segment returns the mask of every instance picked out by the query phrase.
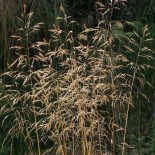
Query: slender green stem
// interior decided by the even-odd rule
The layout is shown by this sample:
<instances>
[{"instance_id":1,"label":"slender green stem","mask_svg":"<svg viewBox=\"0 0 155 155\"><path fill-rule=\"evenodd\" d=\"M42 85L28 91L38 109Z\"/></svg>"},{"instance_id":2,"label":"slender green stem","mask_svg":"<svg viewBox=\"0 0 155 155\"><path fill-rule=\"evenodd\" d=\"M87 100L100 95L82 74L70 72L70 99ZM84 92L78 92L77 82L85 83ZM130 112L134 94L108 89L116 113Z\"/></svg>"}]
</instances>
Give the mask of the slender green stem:
<instances>
[{"instance_id":1,"label":"slender green stem","mask_svg":"<svg viewBox=\"0 0 155 155\"><path fill-rule=\"evenodd\" d=\"M138 52L135 64L135 66L133 74L133 78L132 79L130 88L132 89L130 89L129 98L130 100L127 106L126 116L125 120L125 124L124 133L123 140L122 155L126 154L125 153L125 147L126 137L127 129L129 114L130 107L132 104L132 99L133 87L136 76L137 68L138 63L140 54L142 50L142 46L144 35L143 33L142 39L140 41Z\"/></svg>"}]
</instances>

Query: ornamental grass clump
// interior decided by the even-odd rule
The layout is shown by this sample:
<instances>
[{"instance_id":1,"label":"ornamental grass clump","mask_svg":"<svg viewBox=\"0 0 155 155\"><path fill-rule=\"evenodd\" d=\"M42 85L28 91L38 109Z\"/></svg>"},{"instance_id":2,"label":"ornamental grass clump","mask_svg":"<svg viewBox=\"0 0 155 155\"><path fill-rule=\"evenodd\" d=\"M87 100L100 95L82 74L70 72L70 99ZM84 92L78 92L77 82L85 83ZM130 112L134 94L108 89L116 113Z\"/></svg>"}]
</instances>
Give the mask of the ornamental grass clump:
<instances>
[{"instance_id":1,"label":"ornamental grass clump","mask_svg":"<svg viewBox=\"0 0 155 155\"><path fill-rule=\"evenodd\" d=\"M139 84L142 88L145 84L149 84L146 79L143 71L152 67L149 63L144 63L154 58L151 55L152 51L143 44L150 40L147 26L145 26L141 37L136 31L132 32L132 39L123 31L123 23L120 21L111 21L111 15L115 5L121 5L125 1L117 1L110 5L110 9L98 2L97 3L101 12L101 17L97 26L92 28L83 25L82 30L78 35L74 31L74 26L75 22L65 14L65 9L61 3L60 8L62 16L57 18L55 23L51 29L49 29L50 39L43 38L39 41L35 41L33 36L38 35L40 29L43 23L31 24L32 12L28 14L24 11L19 19L20 25L17 34L12 36L17 43L9 49L15 54L15 59L8 65L8 71L2 75L10 78L9 83L4 85L4 93L2 93L2 99L6 101L1 110L3 114L3 126L7 124L8 118L12 121L11 126L8 126L3 145L10 139L12 148L14 148L14 139L22 138L27 148L27 152L32 155L36 151L38 155L45 154L50 154L54 149L56 154L65 155L71 154L74 155L80 150L80 154L87 155L104 155L126 154L126 149L130 146L126 142L127 128L130 108L134 106L135 102L134 97L138 94L146 98L145 94L139 93L135 85ZM44 145L45 149L41 149Z\"/></svg>"}]
</instances>

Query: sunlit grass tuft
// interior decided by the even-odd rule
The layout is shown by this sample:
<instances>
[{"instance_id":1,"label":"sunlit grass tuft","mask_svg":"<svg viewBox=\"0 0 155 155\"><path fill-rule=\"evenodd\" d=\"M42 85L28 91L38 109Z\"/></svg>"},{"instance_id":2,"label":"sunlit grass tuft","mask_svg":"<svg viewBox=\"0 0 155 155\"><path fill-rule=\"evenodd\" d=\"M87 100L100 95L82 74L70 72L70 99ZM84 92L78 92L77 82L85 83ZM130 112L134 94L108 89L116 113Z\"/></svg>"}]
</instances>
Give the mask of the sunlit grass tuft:
<instances>
[{"instance_id":1,"label":"sunlit grass tuft","mask_svg":"<svg viewBox=\"0 0 155 155\"><path fill-rule=\"evenodd\" d=\"M111 21L111 15L108 10L112 11L116 4L111 8L99 8L101 15L100 21L97 26L91 28L86 25L82 25L82 31L77 34L74 30L74 25L76 22L66 15L63 3L60 6L60 17L55 16L55 21L48 32L49 39L39 33L44 25L42 21L34 25L33 16L35 13L26 11L26 5L18 21L19 26L12 37L14 44L9 48L14 54L14 56L8 65L8 70L1 76L9 79L4 85L1 99L6 102L2 106L1 111L3 115L2 126L7 125L3 146L10 140L12 151L15 146L14 139L24 143L27 149L21 153L35 154L36 151L38 155L44 154L48 155L54 150L57 154L64 155L70 154L74 155L78 152L84 155L106 155L125 154L130 145L127 142L128 124L130 108L135 106L135 98L137 95L147 100L149 100L144 92L138 90L146 85L150 85L145 76L144 71L154 67L148 63L155 58L151 57L153 52L144 44L150 41L150 36L147 25L143 29L142 34L133 30L131 37L123 31L123 23L120 21ZM12 120L9 125L5 122ZM99 1L98 6L103 6ZM44 146L45 150L40 147Z\"/></svg>"}]
</instances>

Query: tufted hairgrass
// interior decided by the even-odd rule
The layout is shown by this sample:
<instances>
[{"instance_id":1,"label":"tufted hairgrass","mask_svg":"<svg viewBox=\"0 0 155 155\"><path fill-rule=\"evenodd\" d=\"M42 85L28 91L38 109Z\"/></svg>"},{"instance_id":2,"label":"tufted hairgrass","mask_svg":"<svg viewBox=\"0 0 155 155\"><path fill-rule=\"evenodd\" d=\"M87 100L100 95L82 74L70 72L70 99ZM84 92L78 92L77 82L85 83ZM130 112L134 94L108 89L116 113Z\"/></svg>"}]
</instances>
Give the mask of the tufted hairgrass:
<instances>
[{"instance_id":1,"label":"tufted hairgrass","mask_svg":"<svg viewBox=\"0 0 155 155\"><path fill-rule=\"evenodd\" d=\"M130 34L123 31L123 22L119 21L111 21L112 11L119 1L118 1L106 8L103 4L97 2L99 13L101 13L97 27L88 27L84 24L81 32L77 34L74 30L74 25L76 22L66 15L64 6L61 2L59 11L55 9L53 24L44 26L46 23L46 19L36 23L33 21L33 17L37 11L33 12L28 12L23 9L17 23L18 27L16 27L15 34L11 36L13 41L10 50L14 55L8 65L7 71L1 76L10 79L4 84L0 99L6 102L1 105L2 121L1 126L6 126L5 133L5 138L3 138L3 147L9 140L11 150L10 154L16 154L13 152L17 144L13 141L23 142L28 150L21 150L20 155L27 152L32 155L36 153L39 155L44 154L49 155L53 149L55 153L62 155L75 155L80 149L80 154L85 155L100 155L104 154L109 155L121 154L124 155L130 146L127 142L128 124L130 108L135 106L135 98L137 95L144 98L145 100L149 100L144 92L139 91L146 85L151 86L145 77L145 71L153 67L149 62L154 59L152 55L153 51L144 44L151 41L148 26L144 26L141 33L133 31ZM47 3L45 2L40 2L36 5ZM57 11L61 16L58 18ZM46 30L47 37L43 32ZM133 26L135 24L127 22ZM22 8L26 8L25 4ZM10 124L6 123L10 120Z\"/></svg>"}]
</instances>

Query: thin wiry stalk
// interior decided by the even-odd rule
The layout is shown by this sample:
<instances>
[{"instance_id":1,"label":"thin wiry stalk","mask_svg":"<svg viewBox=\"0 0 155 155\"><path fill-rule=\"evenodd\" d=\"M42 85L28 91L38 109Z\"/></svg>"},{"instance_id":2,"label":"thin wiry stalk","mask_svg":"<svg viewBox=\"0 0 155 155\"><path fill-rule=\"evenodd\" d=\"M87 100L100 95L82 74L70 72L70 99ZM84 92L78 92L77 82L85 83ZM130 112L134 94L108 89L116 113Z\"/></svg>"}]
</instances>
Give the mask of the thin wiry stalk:
<instances>
[{"instance_id":1,"label":"thin wiry stalk","mask_svg":"<svg viewBox=\"0 0 155 155\"><path fill-rule=\"evenodd\" d=\"M129 115L129 111L132 104L133 105L132 101L134 100L132 100L133 94L133 90L135 78L136 78L137 68L139 64L139 60L141 55L143 54L144 50L143 44L145 41L146 39L144 38L150 34L146 31L148 31L148 27L146 26L145 26L142 37L141 37L137 34L136 34L137 36L140 40L139 46L137 43L138 49L136 60L134 65L135 65L132 78L130 88L129 98L131 99L128 105L127 106L126 116L125 121L124 133L123 142L122 155L126 154L125 153L125 144L126 140L127 128ZM132 40L131 41L132 43Z\"/></svg>"}]
</instances>

